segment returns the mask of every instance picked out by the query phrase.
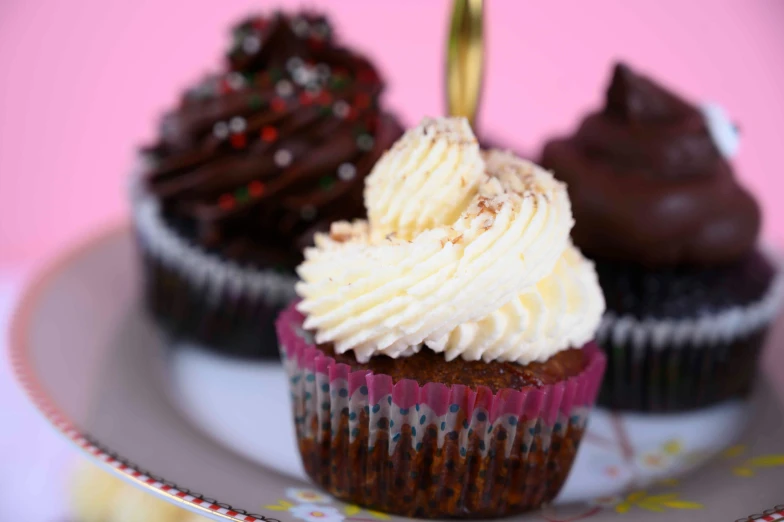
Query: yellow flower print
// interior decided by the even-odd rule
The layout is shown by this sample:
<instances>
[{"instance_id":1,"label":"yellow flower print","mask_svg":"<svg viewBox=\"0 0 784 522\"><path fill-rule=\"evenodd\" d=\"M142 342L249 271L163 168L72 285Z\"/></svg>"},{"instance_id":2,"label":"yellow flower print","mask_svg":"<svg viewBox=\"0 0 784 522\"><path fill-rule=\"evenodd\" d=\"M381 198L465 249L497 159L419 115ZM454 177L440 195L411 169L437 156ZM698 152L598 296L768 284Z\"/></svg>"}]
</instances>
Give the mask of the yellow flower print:
<instances>
[{"instance_id":1,"label":"yellow flower print","mask_svg":"<svg viewBox=\"0 0 784 522\"><path fill-rule=\"evenodd\" d=\"M288 488L286 491L286 497L291 500L301 503L315 504L330 503L332 498L327 495L310 489Z\"/></svg>"},{"instance_id":2,"label":"yellow flower print","mask_svg":"<svg viewBox=\"0 0 784 522\"><path fill-rule=\"evenodd\" d=\"M279 500L277 504L273 504L265 505L264 508L275 511L285 511L289 509L295 505L290 502L283 500Z\"/></svg>"},{"instance_id":3,"label":"yellow flower print","mask_svg":"<svg viewBox=\"0 0 784 522\"><path fill-rule=\"evenodd\" d=\"M381 520L387 520L390 518L387 514L369 509L364 509L365 513L376 519ZM358 506L354 505L349 505L344 509L345 513L347 517L352 517L360 513L363 509Z\"/></svg>"},{"instance_id":4,"label":"yellow flower print","mask_svg":"<svg viewBox=\"0 0 784 522\"><path fill-rule=\"evenodd\" d=\"M722 452L722 457L729 459L735 458L743 454L747 449L745 445L735 445L728 448Z\"/></svg>"},{"instance_id":5,"label":"yellow flower print","mask_svg":"<svg viewBox=\"0 0 784 522\"><path fill-rule=\"evenodd\" d=\"M743 477L751 477L761 468L779 467L784 465L784 454L769 454L756 457L748 458L738 465L734 466L732 470L735 475ZM734 459L743 455L748 448L744 445L737 445L729 448L723 452L722 456L727 459Z\"/></svg>"},{"instance_id":6,"label":"yellow flower print","mask_svg":"<svg viewBox=\"0 0 784 522\"><path fill-rule=\"evenodd\" d=\"M672 439L665 443L662 448L665 453L669 455L677 455L681 453L683 449L682 445L680 441L676 439Z\"/></svg>"},{"instance_id":7,"label":"yellow flower print","mask_svg":"<svg viewBox=\"0 0 784 522\"><path fill-rule=\"evenodd\" d=\"M362 514L380 520L388 520L390 517L384 513L368 509L364 509L355 505L346 505L343 509L338 506L328 505L334 500L329 495L310 489L288 488L285 495L294 503L281 498L277 503L263 506L267 509L274 511L287 511L296 517L307 522L339 522L355 520L367 520L367 518L354 519L350 517Z\"/></svg>"},{"instance_id":8,"label":"yellow flower print","mask_svg":"<svg viewBox=\"0 0 784 522\"><path fill-rule=\"evenodd\" d=\"M699 503L682 500L678 498L678 494L674 493L655 495L649 495L644 491L635 491L627 495L624 500L615 506L615 511L622 514L628 512L633 508L639 508L650 511L658 512L662 512L668 509L701 509L705 506Z\"/></svg>"}]
</instances>

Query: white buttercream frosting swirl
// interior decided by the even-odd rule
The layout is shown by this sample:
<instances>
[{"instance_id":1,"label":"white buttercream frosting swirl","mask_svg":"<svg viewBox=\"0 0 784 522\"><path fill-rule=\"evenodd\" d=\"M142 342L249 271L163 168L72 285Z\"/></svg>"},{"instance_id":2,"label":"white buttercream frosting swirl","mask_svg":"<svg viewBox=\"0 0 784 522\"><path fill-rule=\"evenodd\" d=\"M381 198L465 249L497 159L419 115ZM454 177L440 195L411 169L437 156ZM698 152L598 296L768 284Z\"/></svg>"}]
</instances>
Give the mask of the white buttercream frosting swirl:
<instances>
[{"instance_id":1,"label":"white buttercream frosting swirl","mask_svg":"<svg viewBox=\"0 0 784 522\"><path fill-rule=\"evenodd\" d=\"M307 315L304 327L315 331L317 343L332 342L340 354L352 349L361 363L380 353L392 357L412 355L424 346L453 358L527 362L545 360L562 349L580 346L592 338L605 306L593 267L571 244L568 237L573 221L565 186L543 169L508 152L481 152L469 125L462 119L425 120L416 128L411 130L379 161L366 182L365 198L369 221L335 223L330 233L316 236L316 246L306 250L296 291L304 299L297 308Z\"/></svg>"},{"instance_id":2,"label":"white buttercream frosting swirl","mask_svg":"<svg viewBox=\"0 0 784 522\"><path fill-rule=\"evenodd\" d=\"M479 145L466 119L447 120L425 119L419 126L409 131L380 159L366 179L365 190L365 204L374 237L384 237L391 233L402 239L410 239L420 232L437 226L453 224L476 195L485 170Z\"/></svg>"}]
</instances>

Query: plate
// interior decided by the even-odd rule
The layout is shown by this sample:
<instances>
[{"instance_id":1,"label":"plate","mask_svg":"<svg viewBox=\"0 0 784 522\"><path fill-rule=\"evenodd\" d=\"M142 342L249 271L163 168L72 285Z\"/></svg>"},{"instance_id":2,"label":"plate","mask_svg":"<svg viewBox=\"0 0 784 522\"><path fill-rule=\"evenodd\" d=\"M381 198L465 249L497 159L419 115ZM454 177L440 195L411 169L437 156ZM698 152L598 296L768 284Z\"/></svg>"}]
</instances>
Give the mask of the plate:
<instances>
[{"instance_id":1,"label":"plate","mask_svg":"<svg viewBox=\"0 0 784 522\"><path fill-rule=\"evenodd\" d=\"M58 430L104 466L129 481L183 507L218 520L240 520L360 522L383 519L402 520L337 502L314 488L305 478L295 450L285 379L276 365L225 360L193 346L168 347L142 311L139 300L139 273L129 228L119 227L99 235L61 257L31 285L21 302L12 323L11 356L16 376L37 407ZM759 512L784 500L784 441L782 373L784 366L782 350L769 350L765 358L768 378L761 377L753 401L729 403L696 413L667 416L618 415L595 410L572 474L558 500L540 511L513 518L520 521L611 520L624 513L634 520L745 519L751 511ZM768 348L782 346L784 321L778 323Z\"/></svg>"}]
</instances>

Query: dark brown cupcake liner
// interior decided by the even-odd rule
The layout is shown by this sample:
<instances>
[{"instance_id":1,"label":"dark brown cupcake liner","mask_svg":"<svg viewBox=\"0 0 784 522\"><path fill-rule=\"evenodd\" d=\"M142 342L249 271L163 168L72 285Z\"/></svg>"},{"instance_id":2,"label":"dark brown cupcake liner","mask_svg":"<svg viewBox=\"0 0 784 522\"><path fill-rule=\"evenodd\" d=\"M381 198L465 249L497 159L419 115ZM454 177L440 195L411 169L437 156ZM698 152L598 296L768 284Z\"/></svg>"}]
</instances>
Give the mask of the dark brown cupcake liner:
<instances>
[{"instance_id":1,"label":"dark brown cupcake liner","mask_svg":"<svg viewBox=\"0 0 784 522\"><path fill-rule=\"evenodd\" d=\"M134 201L134 221L138 248L142 260L144 297L146 308L155 321L173 341L194 342L210 350L224 355L251 358L278 358L279 354L274 324L276 317L294 297L294 277L280 274L272 270L261 270L242 267L190 244L164 223L159 214L157 202L150 198L136 197Z\"/></svg>"},{"instance_id":2,"label":"dark brown cupcake liner","mask_svg":"<svg viewBox=\"0 0 784 522\"><path fill-rule=\"evenodd\" d=\"M692 345L662 348L649 345L607 342L601 343L608 360L607 370L597 404L616 410L665 413L691 410L710 406L724 401L748 396L754 385L758 362L768 331L767 326L734 341L702 346Z\"/></svg>"},{"instance_id":3,"label":"dark brown cupcake liner","mask_svg":"<svg viewBox=\"0 0 784 522\"><path fill-rule=\"evenodd\" d=\"M743 307L736 306L716 314L706 314L696 319L652 319L640 320L626 316L618 318L607 312L597 335L597 341L607 355L607 372L600 392L598 404L612 409L647 412L675 412L707 407L727 400L747 397L754 386L758 363L769 329L779 312L784 294L784 273L779 269L764 297L757 302Z\"/></svg>"},{"instance_id":4,"label":"dark brown cupcake liner","mask_svg":"<svg viewBox=\"0 0 784 522\"><path fill-rule=\"evenodd\" d=\"M318 349L302 329L303 316L291 307L283 312L277 324L284 366L289 376L299 448L306 471L313 481L339 499L380 511L421 518L485 518L509 515L537 508L557 495L571 468L604 372L605 357L593 343L585 347L589 362L583 373L558 384L519 390L503 389L494 394L486 387L448 386L434 381L422 385L410 379L393 383L391 376L351 370L347 365L339 364Z\"/></svg>"}]
</instances>

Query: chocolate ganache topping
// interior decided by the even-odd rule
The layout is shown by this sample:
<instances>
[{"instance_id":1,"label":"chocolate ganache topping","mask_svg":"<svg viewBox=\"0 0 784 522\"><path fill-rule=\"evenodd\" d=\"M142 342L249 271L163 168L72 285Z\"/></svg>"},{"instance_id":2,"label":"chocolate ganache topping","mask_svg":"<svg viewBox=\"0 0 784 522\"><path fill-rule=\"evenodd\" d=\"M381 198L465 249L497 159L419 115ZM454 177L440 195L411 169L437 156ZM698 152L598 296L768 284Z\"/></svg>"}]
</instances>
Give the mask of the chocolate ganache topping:
<instances>
[{"instance_id":1,"label":"chocolate ganache topping","mask_svg":"<svg viewBox=\"0 0 784 522\"><path fill-rule=\"evenodd\" d=\"M158 143L144 151L150 160L146 180L149 191L160 199L165 220L209 251L218 251L239 261L264 266L270 263L292 268L301 259L300 250L311 242L314 232L328 229L330 221L360 217L365 214L362 201L363 179L386 148L403 132L395 119L378 108L384 83L369 60L336 43L328 19L318 14L276 15L251 18L235 26L224 72L209 76L184 94L177 108L163 117Z\"/></svg>"},{"instance_id":2,"label":"chocolate ganache topping","mask_svg":"<svg viewBox=\"0 0 784 522\"><path fill-rule=\"evenodd\" d=\"M567 183L576 223L572 233L577 246L592 257L636 262L652 267L688 265L717 265L734 261L753 249L760 229L760 210L754 199L737 181L730 166L715 144L700 110L646 77L636 74L623 64L617 64L606 97L606 107L585 117L575 136L546 143L541 163Z\"/></svg>"}]
</instances>

